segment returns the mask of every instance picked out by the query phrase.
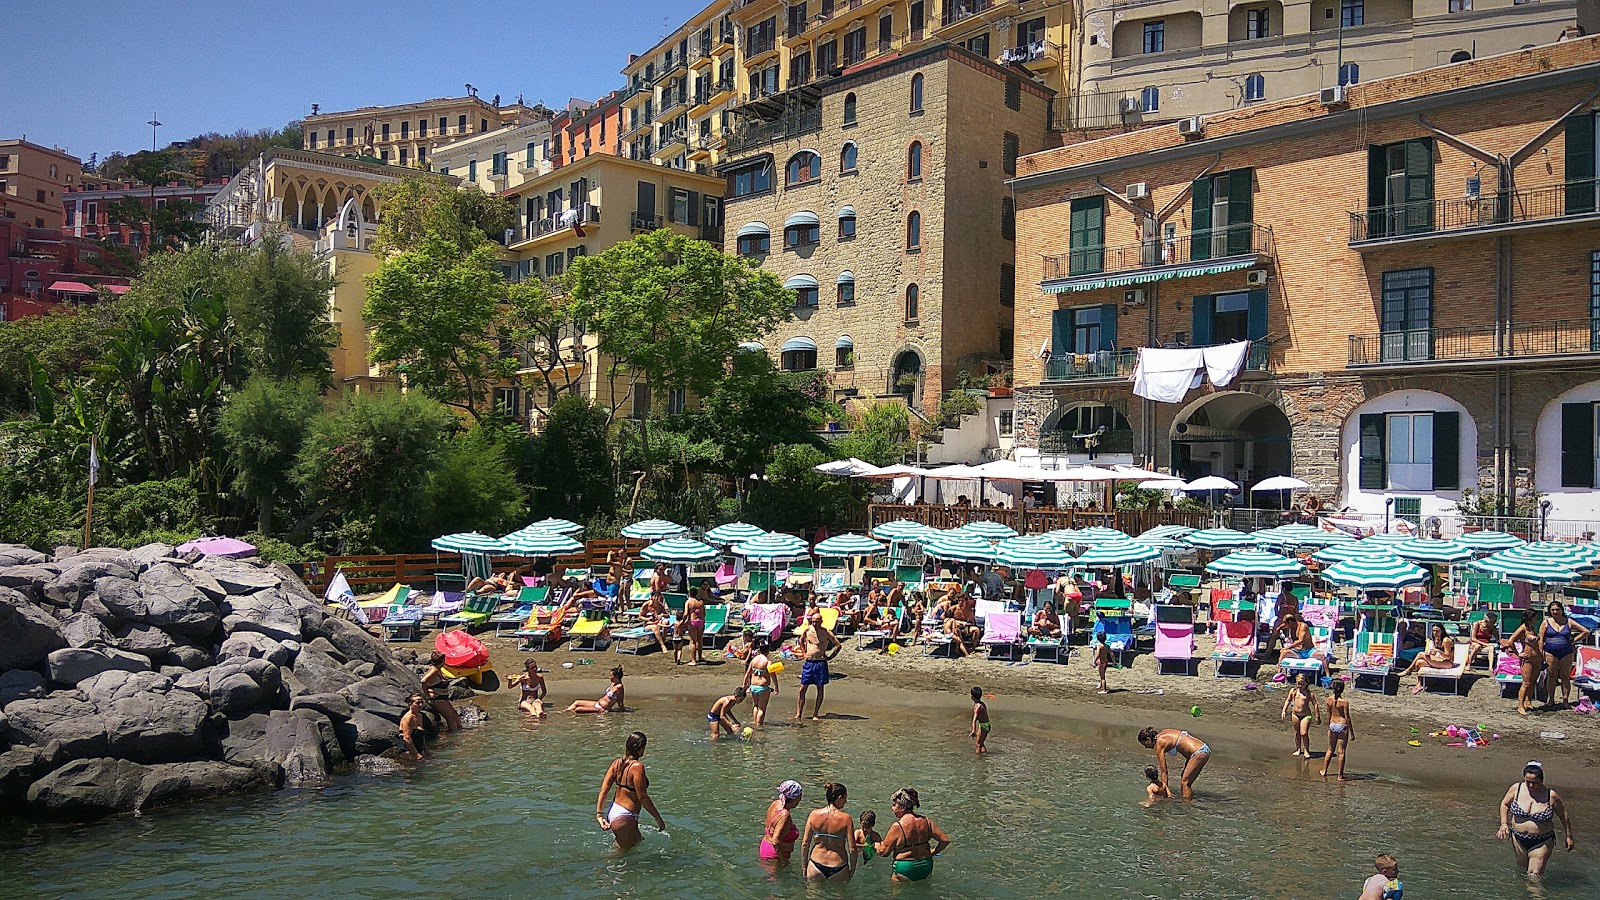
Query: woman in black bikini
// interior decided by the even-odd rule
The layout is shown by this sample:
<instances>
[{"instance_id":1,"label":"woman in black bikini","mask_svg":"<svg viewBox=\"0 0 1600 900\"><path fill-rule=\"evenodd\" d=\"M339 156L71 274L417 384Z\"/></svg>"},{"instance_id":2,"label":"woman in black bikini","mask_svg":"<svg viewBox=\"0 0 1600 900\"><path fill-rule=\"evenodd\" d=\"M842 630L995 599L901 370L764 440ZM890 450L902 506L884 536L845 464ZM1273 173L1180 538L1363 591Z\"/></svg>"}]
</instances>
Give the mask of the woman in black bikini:
<instances>
[{"instance_id":1,"label":"woman in black bikini","mask_svg":"<svg viewBox=\"0 0 1600 900\"><path fill-rule=\"evenodd\" d=\"M647 744L647 735L637 731L630 734L626 741L625 755L612 762L605 775L597 798L596 817L602 829L614 835L616 850L628 850L642 840L638 822L641 809L650 813L655 819L658 829L664 833L666 826L648 793L649 780L642 762L642 757ZM608 810L604 805L614 786L616 793Z\"/></svg>"},{"instance_id":2,"label":"woman in black bikini","mask_svg":"<svg viewBox=\"0 0 1600 900\"><path fill-rule=\"evenodd\" d=\"M807 863L805 873L808 880L837 881L849 881L853 875L852 861L857 848L853 818L843 810L847 802L847 790L842 784L826 783L824 789L827 805L810 813L806 821L801 845L805 850Z\"/></svg>"},{"instance_id":3,"label":"woman in black bikini","mask_svg":"<svg viewBox=\"0 0 1600 900\"><path fill-rule=\"evenodd\" d=\"M1559 817L1565 834L1565 849L1572 851L1575 845L1571 822L1563 802L1557 793L1545 785L1542 764L1531 760L1524 768L1523 779L1509 788L1500 805L1500 826L1496 837L1502 840L1511 839L1519 866L1525 867L1529 877L1536 880L1541 878L1555 845L1555 831L1551 820Z\"/></svg>"}]
</instances>

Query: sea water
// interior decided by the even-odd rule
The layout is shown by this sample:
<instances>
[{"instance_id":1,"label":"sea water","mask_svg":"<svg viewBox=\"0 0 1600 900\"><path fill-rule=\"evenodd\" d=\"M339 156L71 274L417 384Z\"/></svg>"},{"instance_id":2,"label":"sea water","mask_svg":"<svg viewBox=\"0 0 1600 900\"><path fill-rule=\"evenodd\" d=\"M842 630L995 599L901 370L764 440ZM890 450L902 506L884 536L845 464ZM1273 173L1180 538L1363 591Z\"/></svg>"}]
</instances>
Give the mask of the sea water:
<instances>
[{"instance_id":1,"label":"sea water","mask_svg":"<svg viewBox=\"0 0 1600 900\"><path fill-rule=\"evenodd\" d=\"M1357 782L1327 784L1289 758L1220 746L1198 785L1198 801L1140 806L1150 754L1133 741L1139 722L1122 729L1041 717L1024 724L997 713L990 755L975 757L965 717L907 707L862 711L841 708L824 724L780 725L777 715L751 740L708 740L700 703L640 698L640 712L580 717L556 712L541 724L520 719L503 703L486 726L446 740L432 760L397 776L344 776L328 786L212 801L77 827L1 820L0 895L25 897L667 897L934 896L947 897L1355 897L1377 851L1399 856L1408 892L1417 897L1521 897L1529 892L1506 843L1493 840L1499 798L1521 767L1508 757L1505 783L1448 786L1393 780L1362 765L1363 733L1354 745ZM869 861L849 885L806 886L796 866L771 877L757 862L762 816L778 781L793 778L806 787L795 821L822 804L822 782L839 780L849 788L848 812L876 809L880 834L892 821L887 798L900 786L916 787L926 812L955 839L928 883L892 888L884 860ZM643 846L619 856L593 818L598 780L635 729L647 732L650 791L669 827L662 835L645 815ZM1572 898L1600 896L1592 796L1560 783L1579 823L1579 852L1558 851L1538 896Z\"/></svg>"}]
</instances>

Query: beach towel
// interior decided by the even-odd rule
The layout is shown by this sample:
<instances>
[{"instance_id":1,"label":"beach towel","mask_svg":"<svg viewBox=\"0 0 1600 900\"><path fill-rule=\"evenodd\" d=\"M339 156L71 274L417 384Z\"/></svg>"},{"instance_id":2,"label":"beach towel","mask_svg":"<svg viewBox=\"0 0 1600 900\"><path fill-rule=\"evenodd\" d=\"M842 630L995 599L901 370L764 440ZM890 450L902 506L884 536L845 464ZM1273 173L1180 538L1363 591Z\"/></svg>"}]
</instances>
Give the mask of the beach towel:
<instances>
[{"instance_id":1,"label":"beach towel","mask_svg":"<svg viewBox=\"0 0 1600 900\"><path fill-rule=\"evenodd\" d=\"M1182 401L1193 381L1196 373L1205 362L1204 350L1194 348L1163 349L1159 348L1140 348L1133 378L1133 393L1137 396L1156 401L1173 403Z\"/></svg>"},{"instance_id":2,"label":"beach towel","mask_svg":"<svg viewBox=\"0 0 1600 900\"><path fill-rule=\"evenodd\" d=\"M1240 341L1222 345L1204 348L1203 352L1204 364L1208 380L1216 387L1223 387L1232 382L1239 374L1243 367L1250 348L1250 341Z\"/></svg>"},{"instance_id":3,"label":"beach towel","mask_svg":"<svg viewBox=\"0 0 1600 900\"><path fill-rule=\"evenodd\" d=\"M746 604L743 615L745 622L756 626L759 633L775 639L787 626L790 608L785 604L753 604Z\"/></svg>"}]
</instances>

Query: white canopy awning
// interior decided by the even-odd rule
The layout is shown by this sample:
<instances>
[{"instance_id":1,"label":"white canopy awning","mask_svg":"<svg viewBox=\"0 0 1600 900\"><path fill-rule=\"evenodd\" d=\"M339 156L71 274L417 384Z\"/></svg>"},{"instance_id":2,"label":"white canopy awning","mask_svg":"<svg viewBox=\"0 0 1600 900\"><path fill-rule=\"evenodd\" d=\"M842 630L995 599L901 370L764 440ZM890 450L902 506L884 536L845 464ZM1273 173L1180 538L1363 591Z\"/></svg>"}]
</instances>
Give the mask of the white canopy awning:
<instances>
[{"instance_id":1,"label":"white canopy awning","mask_svg":"<svg viewBox=\"0 0 1600 900\"><path fill-rule=\"evenodd\" d=\"M819 283L814 276L807 274L800 274L792 276L784 282L783 287L792 290L806 288L817 288Z\"/></svg>"},{"instance_id":2,"label":"white canopy awning","mask_svg":"<svg viewBox=\"0 0 1600 900\"><path fill-rule=\"evenodd\" d=\"M770 236L770 231L768 226L765 222L754 221L747 223L740 227L737 233L737 237L764 236Z\"/></svg>"},{"instance_id":3,"label":"white canopy awning","mask_svg":"<svg viewBox=\"0 0 1600 900\"><path fill-rule=\"evenodd\" d=\"M785 221L785 228L797 226L815 226L820 224L820 220L816 213L811 211L801 211L793 214Z\"/></svg>"},{"instance_id":4,"label":"white canopy awning","mask_svg":"<svg viewBox=\"0 0 1600 900\"><path fill-rule=\"evenodd\" d=\"M782 352L805 350L815 351L817 346L814 340L805 336L797 336L790 339L783 344L781 348Z\"/></svg>"}]
</instances>

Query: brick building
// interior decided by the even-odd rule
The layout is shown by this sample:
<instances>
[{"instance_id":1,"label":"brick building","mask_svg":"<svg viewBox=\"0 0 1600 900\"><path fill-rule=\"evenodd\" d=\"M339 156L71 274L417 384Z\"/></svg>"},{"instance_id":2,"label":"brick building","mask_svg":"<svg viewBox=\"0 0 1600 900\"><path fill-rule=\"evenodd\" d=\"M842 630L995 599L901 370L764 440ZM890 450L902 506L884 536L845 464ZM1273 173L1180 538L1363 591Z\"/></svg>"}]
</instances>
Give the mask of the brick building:
<instances>
[{"instance_id":1,"label":"brick building","mask_svg":"<svg viewBox=\"0 0 1600 900\"><path fill-rule=\"evenodd\" d=\"M116 220L113 207L123 200L134 200L147 210L153 207L161 208L180 201L195 203L198 212L227 185L225 180L203 181L192 184L174 182L154 187L128 182L112 182L86 175L81 183L67 187L62 194L63 220L62 233L72 237L106 241L135 248L147 246L149 235L148 221L138 227Z\"/></svg>"},{"instance_id":2,"label":"brick building","mask_svg":"<svg viewBox=\"0 0 1600 900\"><path fill-rule=\"evenodd\" d=\"M954 44L935 44L770 98L763 108L744 107L750 126L730 138L719 170L728 177L726 250L748 257L796 291L796 319L766 342L784 370L821 369L830 374L837 398L899 397L930 411L963 370L981 374L1010 357L1014 213L1005 185L1020 154L1048 147L1047 116L1051 91Z\"/></svg>"},{"instance_id":3,"label":"brick building","mask_svg":"<svg viewBox=\"0 0 1600 900\"><path fill-rule=\"evenodd\" d=\"M1554 520L1594 520L1599 514L1595 404L1600 398L1600 224L1597 216L1595 115L1600 41L1584 38L1355 85L1331 103L1315 94L1207 117L1197 124L1152 127L1036 154L1018 164L1017 379L1018 456L1083 458L1081 436L1104 427L1100 449L1191 477L1212 472L1248 485L1274 474L1295 474L1337 505L1368 514L1451 518L1465 492L1545 494ZM1251 340L1243 376L1222 388L1200 385L1172 404L1134 397L1129 379L1140 348L1196 346Z\"/></svg>"},{"instance_id":4,"label":"brick building","mask_svg":"<svg viewBox=\"0 0 1600 900\"><path fill-rule=\"evenodd\" d=\"M48 312L56 307L93 302L101 296L101 289L117 294L127 291L128 279L116 271L115 260L108 259L96 242L64 235L57 230L25 227L21 221L0 216L0 245L6 248L5 256L0 256L0 321L9 321Z\"/></svg>"}]
</instances>

